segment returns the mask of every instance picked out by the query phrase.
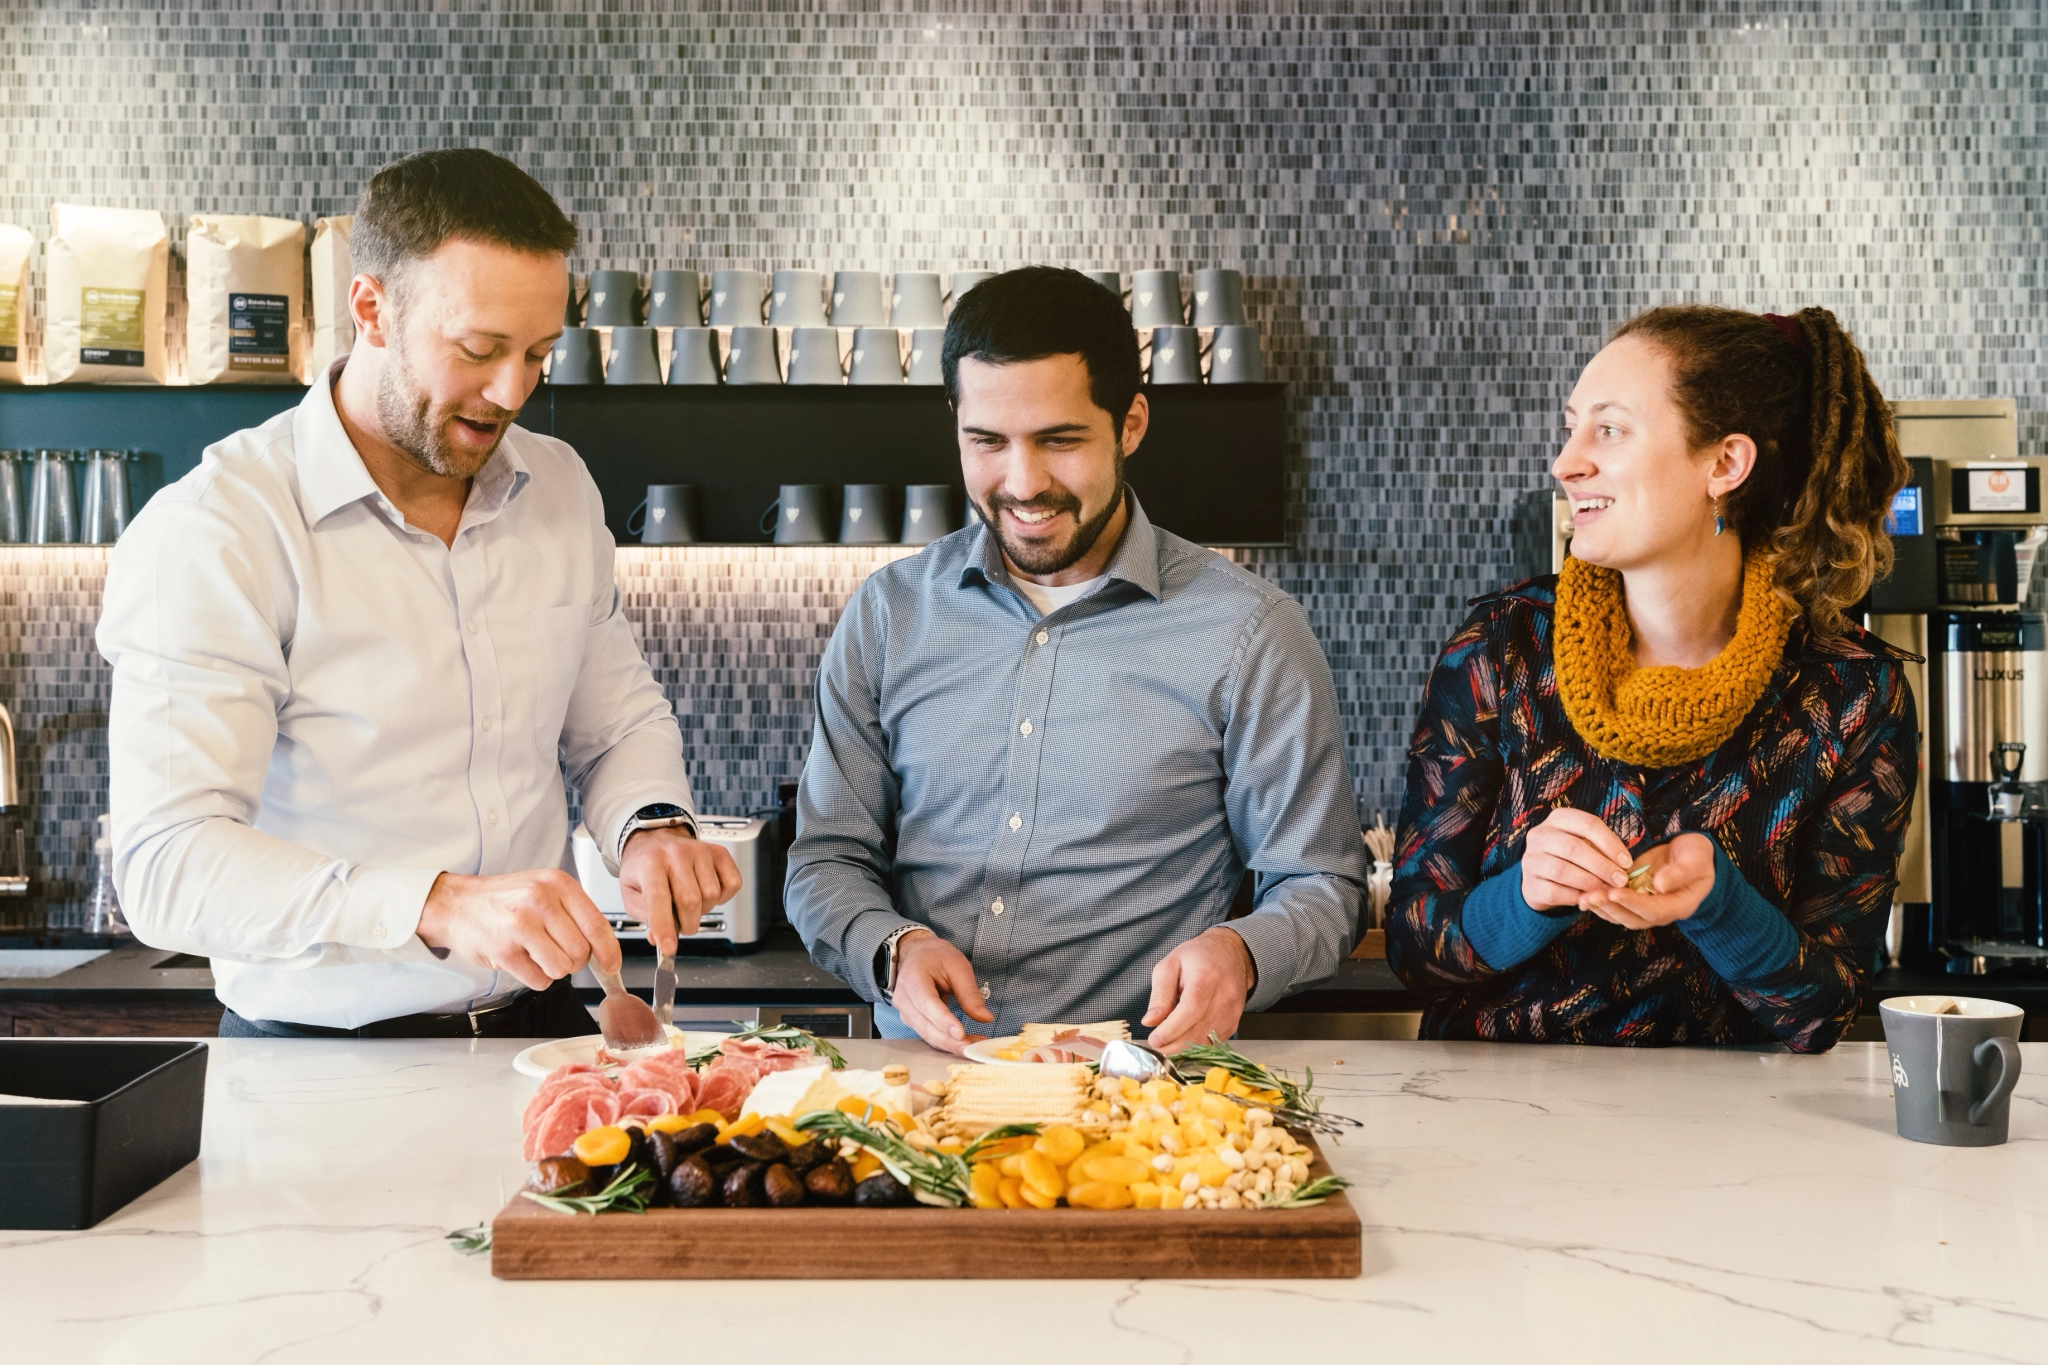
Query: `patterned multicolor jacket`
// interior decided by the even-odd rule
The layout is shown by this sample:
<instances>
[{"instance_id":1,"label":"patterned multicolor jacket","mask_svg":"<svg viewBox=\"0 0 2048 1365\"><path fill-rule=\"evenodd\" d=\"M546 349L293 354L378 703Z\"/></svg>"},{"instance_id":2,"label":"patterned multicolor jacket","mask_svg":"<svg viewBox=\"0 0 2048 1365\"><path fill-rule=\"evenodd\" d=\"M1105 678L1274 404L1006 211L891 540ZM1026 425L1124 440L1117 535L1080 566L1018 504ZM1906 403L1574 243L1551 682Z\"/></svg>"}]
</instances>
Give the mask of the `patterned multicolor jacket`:
<instances>
[{"instance_id":1,"label":"patterned multicolor jacket","mask_svg":"<svg viewBox=\"0 0 2048 1365\"><path fill-rule=\"evenodd\" d=\"M1432 997L1422 1021L1422 1037L1625 1045L1784 1043L1796 1051L1824 1051L1840 1039L1856 1015L1859 987L1878 960L1918 767L1917 722L1899 653L1858 628L1822 643L1796 624L1765 695L1729 740L1703 759L1674 769L1646 770L1601 758L1572 730L1558 697L1551 650L1555 578L1547 576L1479 600L1436 664L1411 748L1387 929L1389 962L1409 987ZM1720 979L1676 926L1629 932L1587 913L1536 955L1504 972L1480 960L1460 925L1465 894L1480 881L1518 866L1527 832L1562 805L1595 813L1634 849L1697 830L1715 838L1752 887L1787 915L1800 939L1792 963L1770 979L1736 990Z\"/></svg>"}]
</instances>

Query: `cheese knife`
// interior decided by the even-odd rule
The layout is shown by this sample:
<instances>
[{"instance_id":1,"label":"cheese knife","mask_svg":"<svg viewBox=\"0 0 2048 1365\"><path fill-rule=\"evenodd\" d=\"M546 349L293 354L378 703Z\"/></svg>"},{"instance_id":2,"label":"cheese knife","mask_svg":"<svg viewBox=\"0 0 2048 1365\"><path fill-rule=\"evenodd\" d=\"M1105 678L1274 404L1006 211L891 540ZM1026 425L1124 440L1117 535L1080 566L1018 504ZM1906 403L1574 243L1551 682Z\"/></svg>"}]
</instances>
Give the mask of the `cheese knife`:
<instances>
[{"instance_id":1,"label":"cheese knife","mask_svg":"<svg viewBox=\"0 0 2048 1365\"><path fill-rule=\"evenodd\" d=\"M653 1012L665 1031L672 1023L676 982L676 977L673 952L658 950L651 997Z\"/></svg>"}]
</instances>

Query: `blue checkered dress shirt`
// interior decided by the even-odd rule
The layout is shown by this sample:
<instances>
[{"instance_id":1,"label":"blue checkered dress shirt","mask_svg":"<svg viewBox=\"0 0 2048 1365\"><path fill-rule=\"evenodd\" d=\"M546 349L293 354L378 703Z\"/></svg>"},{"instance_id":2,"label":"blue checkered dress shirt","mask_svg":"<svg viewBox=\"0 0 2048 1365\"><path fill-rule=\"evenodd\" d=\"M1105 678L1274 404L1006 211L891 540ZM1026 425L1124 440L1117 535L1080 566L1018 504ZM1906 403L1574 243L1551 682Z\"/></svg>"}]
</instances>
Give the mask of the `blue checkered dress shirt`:
<instances>
[{"instance_id":1,"label":"blue checkered dress shirt","mask_svg":"<svg viewBox=\"0 0 2048 1365\"><path fill-rule=\"evenodd\" d=\"M873 1001L883 998L874 956L892 930L928 926L972 960L1000 1037L1027 1023L1141 1017L1153 966L1175 946L1225 921L1245 867L1257 873L1256 909L1230 924L1251 949L1259 979L1247 1007L1258 1010L1334 971L1352 944L1368 871L1328 664L1297 602L1212 552L1153 527L1132 495L1129 523L1101 588L1043 618L1014 586L994 539L977 523L871 575L847 607L820 666L816 736L804 771L786 891L789 914L817 962Z\"/></svg>"}]
</instances>

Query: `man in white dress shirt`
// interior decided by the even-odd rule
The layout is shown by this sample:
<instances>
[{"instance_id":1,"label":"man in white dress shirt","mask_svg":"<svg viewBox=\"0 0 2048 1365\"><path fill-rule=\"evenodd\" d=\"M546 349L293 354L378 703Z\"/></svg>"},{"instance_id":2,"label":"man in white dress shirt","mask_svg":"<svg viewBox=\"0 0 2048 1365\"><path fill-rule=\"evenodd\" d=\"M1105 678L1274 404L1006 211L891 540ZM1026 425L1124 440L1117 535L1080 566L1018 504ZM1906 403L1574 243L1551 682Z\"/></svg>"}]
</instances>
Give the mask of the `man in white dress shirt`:
<instances>
[{"instance_id":1,"label":"man in white dress shirt","mask_svg":"<svg viewBox=\"0 0 2048 1365\"><path fill-rule=\"evenodd\" d=\"M739 889L739 871L723 848L697 841L679 728L622 614L599 492L571 447L513 425L562 326L574 227L542 187L510 163L480 150L425 152L385 166L364 189L353 230L353 352L314 382L299 407L208 448L198 469L154 497L114 550L97 643L113 666L110 753L116 887L139 939L211 958L227 1036L531 1036L594 1031L566 980L587 962L617 968L618 941L571 874L563 768L581 792L584 820L622 881L626 906L664 947Z\"/></svg>"}]
</instances>

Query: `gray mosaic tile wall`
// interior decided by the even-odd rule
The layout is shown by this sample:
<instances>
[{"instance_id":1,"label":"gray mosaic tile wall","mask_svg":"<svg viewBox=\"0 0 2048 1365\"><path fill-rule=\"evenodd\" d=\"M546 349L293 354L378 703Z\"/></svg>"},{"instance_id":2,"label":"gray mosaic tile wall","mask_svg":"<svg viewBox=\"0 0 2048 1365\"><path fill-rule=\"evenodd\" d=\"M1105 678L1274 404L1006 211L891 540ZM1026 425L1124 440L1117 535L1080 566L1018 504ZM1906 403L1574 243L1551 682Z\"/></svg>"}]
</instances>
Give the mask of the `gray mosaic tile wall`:
<instances>
[{"instance_id":1,"label":"gray mosaic tile wall","mask_svg":"<svg viewBox=\"0 0 2048 1365\"><path fill-rule=\"evenodd\" d=\"M1505 577L1508 504L1542 480L1562 396L1603 333L1641 306L1694 297L1781 311L1820 302L1849 321L1893 397L2016 396L2028 453L2048 451L2042 356L2048 41L2038 0L1871 3L1424 2L1020 3L481 4L52 3L0 7L1 217L45 231L53 197L158 208L174 220L198 209L311 216L345 211L367 171L405 150L457 142L493 146L536 172L586 228L592 265L1002 266L1042 260L1088 267L1233 265L1245 270L1274 375L1294 386L1289 551L1257 555L1256 568L1304 600L1334 664L1365 810L1398 803L1403 750L1427 664L1468 598ZM657 666L685 716L707 805L758 805L802 761L809 672L831 620L869 561L640 559L623 570ZM8 650L0 685L37 734L43 854L59 887L80 876L72 826L105 753L90 731L105 685L89 649L90 572L36 576L15 557L0 593Z\"/></svg>"}]
</instances>

